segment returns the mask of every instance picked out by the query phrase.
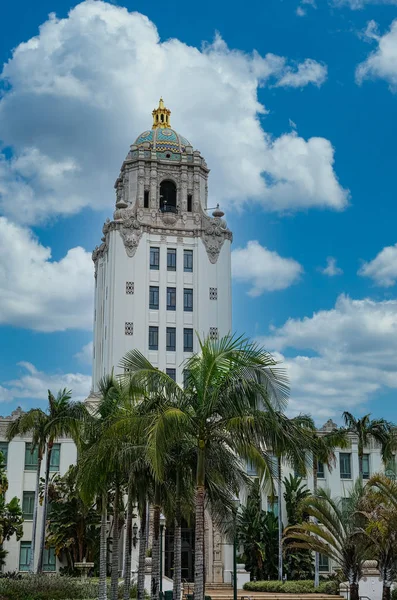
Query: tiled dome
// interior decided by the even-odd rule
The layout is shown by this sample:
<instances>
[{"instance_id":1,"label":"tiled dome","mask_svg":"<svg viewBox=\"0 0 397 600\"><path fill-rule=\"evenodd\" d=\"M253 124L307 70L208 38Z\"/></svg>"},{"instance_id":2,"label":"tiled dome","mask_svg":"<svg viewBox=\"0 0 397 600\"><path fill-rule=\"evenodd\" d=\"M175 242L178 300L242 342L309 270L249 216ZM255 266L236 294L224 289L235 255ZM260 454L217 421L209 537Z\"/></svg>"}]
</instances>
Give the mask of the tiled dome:
<instances>
[{"instance_id":1,"label":"tiled dome","mask_svg":"<svg viewBox=\"0 0 397 600\"><path fill-rule=\"evenodd\" d=\"M149 148L155 151L170 151L180 153L184 153L187 146L192 146L190 142L187 139L180 135L174 130L170 128L154 128L156 129L147 130L140 134L134 143L134 145L148 147L147 144L149 144Z\"/></svg>"}]
</instances>

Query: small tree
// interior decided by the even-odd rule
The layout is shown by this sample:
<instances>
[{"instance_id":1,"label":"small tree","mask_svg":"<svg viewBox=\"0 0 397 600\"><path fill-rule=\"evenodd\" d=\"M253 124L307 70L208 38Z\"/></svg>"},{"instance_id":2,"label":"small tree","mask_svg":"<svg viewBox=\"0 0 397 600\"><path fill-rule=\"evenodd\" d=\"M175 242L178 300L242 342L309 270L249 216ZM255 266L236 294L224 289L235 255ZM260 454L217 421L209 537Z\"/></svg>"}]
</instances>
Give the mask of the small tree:
<instances>
[{"instance_id":1,"label":"small tree","mask_svg":"<svg viewBox=\"0 0 397 600\"><path fill-rule=\"evenodd\" d=\"M8 486L8 480L5 470L5 466L2 453L0 451L0 565L4 565L7 552L3 547L4 542L9 540L15 533L17 541L22 537L23 531L23 521L22 512L18 498L14 497L7 503L5 497Z\"/></svg>"},{"instance_id":2,"label":"small tree","mask_svg":"<svg viewBox=\"0 0 397 600\"><path fill-rule=\"evenodd\" d=\"M303 510L303 500L310 496L310 491L303 483L301 478L290 475L289 478L284 478L284 497L286 505L287 518L289 526L301 524L308 521L309 517L307 513ZM310 550L302 548L293 548L287 541L284 545L284 566L288 579L297 580L302 580L311 579L314 573L313 566L312 554Z\"/></svg>"}]
</instances>

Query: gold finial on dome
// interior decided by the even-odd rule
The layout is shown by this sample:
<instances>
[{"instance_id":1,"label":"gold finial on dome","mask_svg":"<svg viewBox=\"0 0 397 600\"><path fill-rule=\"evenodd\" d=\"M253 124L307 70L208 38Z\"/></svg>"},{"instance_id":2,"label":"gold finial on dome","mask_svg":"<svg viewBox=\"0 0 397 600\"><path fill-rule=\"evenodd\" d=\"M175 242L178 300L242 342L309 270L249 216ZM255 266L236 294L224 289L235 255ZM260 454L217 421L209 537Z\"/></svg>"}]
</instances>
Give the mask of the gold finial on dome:
<instances>
[{"instance_id":1,"label":"gold finial on dome","mask_svg":"<svg viewBox=\"0 0 397 600\"><path fill-rule=\"evenodd\" d=\"M158 108L152 111L153 118L153 122L152 129L163 128L170 128L170 119L171 111L164 106L164 102L162 98L160 98Z\"/></svg>"}]
</instances>

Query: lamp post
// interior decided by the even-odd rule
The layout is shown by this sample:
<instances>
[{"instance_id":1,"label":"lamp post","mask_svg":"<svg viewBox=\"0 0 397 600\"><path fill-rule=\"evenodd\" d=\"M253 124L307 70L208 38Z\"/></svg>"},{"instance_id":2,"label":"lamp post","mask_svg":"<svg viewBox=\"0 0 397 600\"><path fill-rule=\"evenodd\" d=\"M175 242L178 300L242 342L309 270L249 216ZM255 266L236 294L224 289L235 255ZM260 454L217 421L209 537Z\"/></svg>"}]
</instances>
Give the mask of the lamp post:
<instances>
[{"instance_id":1,"label":"lamp post","mask_svg":"<svg viewBox=\"0 0 397 600\"><path fill-rule=\"evenodd\" d=\"M159 590L161 594L163 590L163 533L166 519L162 513L160 516L160 575Z\"/></svg>"},{"instance_id":2,"label":"lamp post","mask_svg":"<svg viewBox=\"0 0 397 600\"><path fill-rule=\"evenodd\" d=\"M233 600L237 600L237 515L240 503L238 498L234 498L233 501Z\"/></svg>"}]
</instances>

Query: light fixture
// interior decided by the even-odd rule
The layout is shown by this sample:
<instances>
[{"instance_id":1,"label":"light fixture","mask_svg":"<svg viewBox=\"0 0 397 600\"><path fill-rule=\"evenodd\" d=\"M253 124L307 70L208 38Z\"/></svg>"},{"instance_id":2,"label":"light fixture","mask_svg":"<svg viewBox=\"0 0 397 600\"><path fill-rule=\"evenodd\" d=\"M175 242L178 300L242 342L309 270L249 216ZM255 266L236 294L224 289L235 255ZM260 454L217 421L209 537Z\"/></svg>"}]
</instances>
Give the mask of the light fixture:
<instances>
[{"instance_id":1,"label":"light fixture","mask_svg":"<svg viewBox=\"0 0 397 600\"><path fill-rule=\"evenodd\" d=\"M136 548L137 544L137 540L138 526L136 522L135 522L132 529L133 529L133 533L132 542L134 548Z\"/></svg>"}]
</instances>

